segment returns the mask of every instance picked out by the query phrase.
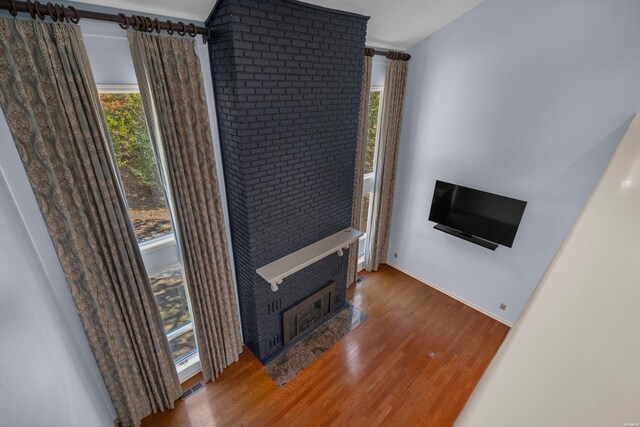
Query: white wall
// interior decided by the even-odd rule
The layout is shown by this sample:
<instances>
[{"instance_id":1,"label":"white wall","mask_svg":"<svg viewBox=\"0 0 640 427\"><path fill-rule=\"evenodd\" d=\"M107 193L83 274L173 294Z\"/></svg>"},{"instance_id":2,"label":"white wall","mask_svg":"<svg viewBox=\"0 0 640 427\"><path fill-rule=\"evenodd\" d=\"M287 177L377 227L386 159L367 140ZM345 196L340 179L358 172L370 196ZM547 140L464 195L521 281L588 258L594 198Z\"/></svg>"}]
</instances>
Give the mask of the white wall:
<instances>
[{"instance_id":1,"label":"white wall","mask_svg":"<svg viewBox=\"0 0 640 427\"><path fill-rule=\"evenodd\" d=\"M371 88L379 88L384 87L386 73L388 61L386 57L378 55L375 55L372 60Z\"/></svg>"},{"instance_id":2,"label":"white wall","mask_svg":"<svg viewBox=\"0 0 640 427\"><path fill-rule=\"evenodd\" d=\"M0 241L0 374L0 426L112 426L115 413L84 334L63 274L40 212L5 121L4 116L0 114L0 227L2 234ZM137 84L125 32L114 25L82 20L81 26L90 61L97 84ZM198 46L209 109L219 180L223 183L214 101L207 48L199 39ZM222 187L224 210L226 215L226 198Z\"/></svg>"},{"instance_id":3,"label":"white wall","mask_svg":"<svg viewBox=\"0 0 640 427\"><path fill-rule=\"evenodd\" d=\"M4 116L0 113L0 227L2 234L0 241L0 344L0 426L112 426L115 413L85 336L56 254L19 158Z\"/></svg>"},{"instance_id":4,"label":"white wall","mask_svg":"<svg viewBox=\"0 0 640 427\"><path fill-rule=\"evenodd\" d=\"M640 109L640 2L599 0L585 1L563 0L518 1L488 0L412 48L400 148L388 262L509 323L516 320L601 174L633 114ZM439 179L529 201L512 249L501 247L493 252L433 229L428 216L435 180ZM498 310L500 303L507 303L507 311Z\"/></svg>"},{"instance_id":5,"label":"white wall","mask_svg":"<svg viewBox=\"0 0 640 427\"><path fill-rule=\"evenodd\" d=\"M457 422L459 426L531 427L546 426L622 426L640 422L640 323L638 319L638 303L640 299L640 181L640 114L638 114L595 190L542 280L517 324L512 330L473 394Z\"/></svg>"}]
</instances>

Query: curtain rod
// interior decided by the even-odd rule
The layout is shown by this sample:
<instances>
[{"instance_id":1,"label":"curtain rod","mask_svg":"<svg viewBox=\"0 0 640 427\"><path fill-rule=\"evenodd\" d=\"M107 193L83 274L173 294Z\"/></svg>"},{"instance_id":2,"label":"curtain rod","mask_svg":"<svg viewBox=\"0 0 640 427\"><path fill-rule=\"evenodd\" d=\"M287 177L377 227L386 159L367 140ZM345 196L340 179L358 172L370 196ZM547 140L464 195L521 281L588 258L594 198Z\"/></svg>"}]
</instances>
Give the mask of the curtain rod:
<instances>
[{"instance_id":1,"label":"curtain rod","mask_svg":"<svg viewBox=\"0 0 640 427\"><path fill-rule=\"evenodd\" d=\"M177 33L180 37L187 34L195 38L198 34L203 36L203 42L207 41L213 30L209 28L198 26L192 23L185 24L184 22L161 21L157 18L153 19L147 16L137 15L128 16L124 13L113 14L79 9L72 6L66 6L56 3L47 2L46 4L41 4L37 1L0 0L0 10L7 10L14 18L19 13L29 13L32 19L38 18L44 20L47 15L55 22L69 22L78 23L80 19L86 19L114 23L126 30L130 28L143 32L158 32L165 31L171 34ZM411 58L410 54L394 51L378 50L366 47L364 55L369 56L380 55L392 59L407 61Z\"/></svg>"},{"instance_id":2,"label":"curtain rod","mask_svg":"<svg viewBox=\"0 0 640 427\"><path fill-rule=\"evenodd\" d=\"M130 28L143 32L166 31L170 34L176 33L182 37L187 34L194 38L198 35L202 35L205 43L213 30L205 27L197 26L192 23L185 24L184 22L161 21L147 16L137 15L128 16L124 13L114 14L77 9L72 6L65 6L60 4L48 2L42 5L37 1L0 0L0 10L7 10L14 18L20 12L30 14L32 19L38 18L44 20L47 15L55 22L67 22L78 23L80 19L86 19L119 24L121 28L126 30Z\"/></svg>"},{"instance_id":3,"label":"curtain rod","mask_svg":"<svg viewBox=\"0 0 640 427\"><path fill-rule=\"evenodd\" d=\"M395 51L379 50L373 48L365 47L365 56L369 56L373 57L374 55L378 55L387 57L388 59L392 59L404 61L408 61L411 59L411 55L407 54L407 53Z\"/></svg>"}]
</instances>

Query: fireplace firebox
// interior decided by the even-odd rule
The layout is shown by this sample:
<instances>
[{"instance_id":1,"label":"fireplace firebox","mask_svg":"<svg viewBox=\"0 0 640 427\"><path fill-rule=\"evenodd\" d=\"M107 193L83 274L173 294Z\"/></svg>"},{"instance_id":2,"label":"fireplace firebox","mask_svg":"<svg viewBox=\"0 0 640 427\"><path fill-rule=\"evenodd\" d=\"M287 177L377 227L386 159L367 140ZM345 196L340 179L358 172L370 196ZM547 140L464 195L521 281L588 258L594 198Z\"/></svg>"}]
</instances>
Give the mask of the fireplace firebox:
<instances>
[{"instance_id":1,"label":"fireplace firebox","mask_svg":"<svg viewBox=\"0 0 640 427\"><path fill-rule=\"evenodd\" d=\"M336 292L336 283L332 282L319 291L283 312L283 338L285 346L292 340L302 335L313 328L327 318L333 310L334 303Z\"/></svg>"}]
</instances>

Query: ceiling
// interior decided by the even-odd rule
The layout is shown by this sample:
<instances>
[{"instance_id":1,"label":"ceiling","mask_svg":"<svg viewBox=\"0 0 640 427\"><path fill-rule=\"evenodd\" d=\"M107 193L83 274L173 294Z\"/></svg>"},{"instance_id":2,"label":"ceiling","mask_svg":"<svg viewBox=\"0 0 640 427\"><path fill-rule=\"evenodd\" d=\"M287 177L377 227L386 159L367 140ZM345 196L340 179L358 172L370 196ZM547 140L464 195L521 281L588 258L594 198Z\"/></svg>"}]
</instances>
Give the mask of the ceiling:
<instances>
[{"instance_id":1,"label":"ceiling","mask_svg":"<svg viewBox=\"0 0 640 427\"><path fill-rule=\"evenodd\" d=\"M305 0L305 2L322 6L371 16L368 26L367 46L405 50L462 15L485 0L322 0ZM216 0L81 0L78 2L95 5L202 22L207 18Z\"/></svg>"},{"instance_id":2,"label":"ceiling","mask_svg":"<svg viewBox=\"0 0 640 427\"><path fill-rule=\"evenodd\" d=\"M306 2L330 8L344 10L370 16L367 32L367 46L406 50L484 1L485 0L312 0Z\"/></svg>"}]
</instances>

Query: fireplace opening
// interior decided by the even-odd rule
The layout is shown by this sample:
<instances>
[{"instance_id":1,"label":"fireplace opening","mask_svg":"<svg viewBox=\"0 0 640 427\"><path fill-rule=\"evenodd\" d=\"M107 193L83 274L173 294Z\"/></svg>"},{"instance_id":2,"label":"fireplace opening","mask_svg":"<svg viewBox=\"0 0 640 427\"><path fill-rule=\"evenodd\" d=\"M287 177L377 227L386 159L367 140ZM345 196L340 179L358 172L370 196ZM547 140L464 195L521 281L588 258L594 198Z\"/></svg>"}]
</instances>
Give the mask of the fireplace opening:
<instances>
[{"instance_id":1,"label":"fireplace opening","mask_svg":"<svg viewBox=\"0 0 640 427\"><path fill-rule=\"evenodd\" d=\"M304 334L312 329L330 315L333 310L336 291L336 283L332 282L319 291L283 312L283 333L284 345L286 345L292 340Z\"/></svg>"}]
</instances>

